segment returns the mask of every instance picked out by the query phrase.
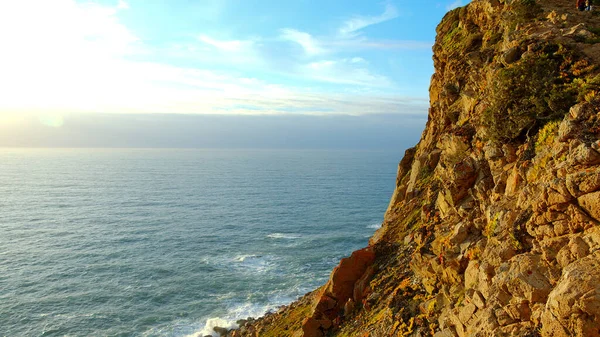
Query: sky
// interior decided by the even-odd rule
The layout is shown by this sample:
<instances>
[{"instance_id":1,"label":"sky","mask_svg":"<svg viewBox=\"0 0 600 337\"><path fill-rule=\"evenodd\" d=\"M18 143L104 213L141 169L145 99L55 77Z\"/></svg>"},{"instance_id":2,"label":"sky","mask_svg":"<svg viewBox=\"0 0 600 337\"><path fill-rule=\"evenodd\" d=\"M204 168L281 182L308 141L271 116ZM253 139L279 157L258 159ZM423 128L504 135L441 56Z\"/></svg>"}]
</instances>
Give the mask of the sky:
<instances>
[{"instance_id":1,"label":"sky","mask_svg":"<svg viewBox=\"0 0 600 337\"><path fill-rule=\"evenodd\" d=\"M84 124L105 123L106 130L114 130L127 120L137 132L134 115L142 115L154 120L153 128L168 119L174 125L184 120L229 132L234 132L225 121L235 124L261 122L265 132L276 132L283 122L293 126L299 119L316 125L326 120L337 120L342 128L356 128L353 121L364 119L364 124L373 127L374 119L383 126L398 125L402 129L421 131L427 114L429 80L433 72L431 49L435 36L435 28L447 10L466 4L464 0L434 0L426 3L406 0L369 1L365 0L294 0L282 1L260 0L0 0L0 146L53 146L62 135L60 129L73 131L78 121L87 120ZM71 146L84 146L89 137L103 137L80 129L81 137L71 136ZM257 135L245 130L250 140ZM56 129L40 133L40 128ZM152 137L150 131L139 136ZM45 133L55 135L40 138Z\"/></svg>"}]
</instances>

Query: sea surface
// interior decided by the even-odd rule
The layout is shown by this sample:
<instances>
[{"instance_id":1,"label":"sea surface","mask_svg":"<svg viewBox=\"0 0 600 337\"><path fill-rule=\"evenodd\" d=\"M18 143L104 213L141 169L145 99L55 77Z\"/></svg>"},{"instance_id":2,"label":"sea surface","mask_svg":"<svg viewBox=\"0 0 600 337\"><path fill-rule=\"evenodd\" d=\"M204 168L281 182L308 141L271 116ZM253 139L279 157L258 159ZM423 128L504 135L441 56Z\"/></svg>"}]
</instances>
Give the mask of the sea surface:
<instances>
[{"instance_id":1,"label":"sea surface","mask_svg":"<svg viewBox=\"0 0 600 337\"><path fill-rule=\"evenodd\" d=\"M395 184L395 173L402 152L371 151L207 150L141 149L0 149L0 336L204 336L212 333L214 325L232 327L236 319L260 315L288 303L324 283L339 259L366 245L369 237L380 225Z\"/></svg>"}]
</instances>

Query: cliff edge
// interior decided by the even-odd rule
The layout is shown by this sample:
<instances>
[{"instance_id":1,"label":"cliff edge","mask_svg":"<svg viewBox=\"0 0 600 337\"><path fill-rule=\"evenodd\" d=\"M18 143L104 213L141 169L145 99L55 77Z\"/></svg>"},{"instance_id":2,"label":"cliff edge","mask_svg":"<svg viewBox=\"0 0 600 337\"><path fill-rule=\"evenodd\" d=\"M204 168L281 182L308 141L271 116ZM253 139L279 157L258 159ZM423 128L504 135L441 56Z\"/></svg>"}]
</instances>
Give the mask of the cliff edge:
<instances>
[{"instance_id":1,"label":"cliff edge","mask_svg":"<svg viewBox=\"0 0 600 337\"><path fill-rule=\"evenodd\" d=\"M382 226L370 240L369 246L340 261L327 284L286 307L224 334L231 336L302 336L309 337L332 336L600 336L600 66L600 12L578 12L571 1L549 0L475 0L470 4L447 13L438 27L434 51L435 74L431 78L429 119L419 144L407 151L399 165L396 188Z\"/></svg>"}]
</instances>

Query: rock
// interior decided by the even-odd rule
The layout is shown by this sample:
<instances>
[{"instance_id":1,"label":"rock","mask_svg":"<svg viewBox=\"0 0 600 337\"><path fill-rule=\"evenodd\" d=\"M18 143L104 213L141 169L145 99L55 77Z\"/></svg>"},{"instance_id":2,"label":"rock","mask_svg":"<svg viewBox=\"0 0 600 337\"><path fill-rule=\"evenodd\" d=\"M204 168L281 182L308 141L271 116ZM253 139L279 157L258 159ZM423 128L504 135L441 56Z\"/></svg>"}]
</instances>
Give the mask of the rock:
<instances>
[{"instance_id":1,"label":"rock","mask_svg":"<svg viewBox=\"0 0 600 337\"><path fill-rule=\"evenodd\" d=\"M471 260L468 265L466 269L464 274L465 284L465 289L471 289L475 287L477 285L479 276L479 268L480 266L479 261L475 260Z\"/></svg>"},{"instance_id":2,"label":"rock","mask_svg":"<svg viewBox=\"0 0 600 337\"><path fill-rule=\"evenodd\" d=\"M347 316L351 314L354 311L356 304L352 299L348 299L348 300L344 305L344 315Z\"/></svg>"},{"instance_id":3,"label":"rock","mask_svg":"<svg viewBox=\"0 0 600 337\"><path fill-rule=\"evenodd\" d=\"M546 268L541 260L541 256L529 253L514 256L510 261L501 266L493 280L494 284L503 284L512 296L528 300L531 303L541 302L545 301L552 288L551 284L546 276L547 272Z\"/></svg>"},{"instance_id":4,"label":"rock","mask_svg":"<svg viewBox=\"0 0 600 337\"><path fill-rule=\"evenodd\" d=\"M512 64L513 63L519 60L522 54L522 53L521 49L517 46L516 46L509 49L502 54L502 62L506 65Z\"/></svg>"},{"instance_id":5,"label":"rock","mask_svg":"<svg viewBox=\"0 0 600 337\"><path fill-rule=\"evenodd\" d=\"M321 330L321 326L320 322L316 319L312 317L309 317L304 320L302 327L303 337L323 337L324 335L323 331Z\"/></svg>"},{"instance_id":6,"label":"rock","mask_svg":"<svg viewBox=\"0 0 600 337\"><path fill-rule=\"evenodd\" d=\"M478 309L483 309L485 306L485 300L482 295L479 291L475 291L471 299L473 304L475 304L476 305Z\"/></svg>"},{"instance_id":7,"label":"rock","mask_svg":"<svg viewBox=\"0 0 600 337\"><path fill-rule=\"evenodd\" d=\"M577 199L580 206L591 216L598 221L600 221L600 191L595 192L587 194L581 196Z\"/></svg>"},{"instance_id":8,"label":"rock","mask_svg":"<svg viewBox=\"0 0 600 337\"><path fill-rule=\"evenodd\" d=\"M600 282L600 251L574 262L565 268L561 278L556 286L549 295L542 317L542 324L541 335L549 337L569 337L573 336L588 337L596 337L600 336L598 325L600 321Z\"/></svg>"},{"instance_id":9,"label":"rock","mask_svg":"<svg viewBox=\"0 0 600 337\"><path fill-rule=\"evenodd\" d=\"M213 328L214 331L220 335L218 336L226 336L228 334L229 330L226 328L224 328L216 326L216 327Z\"/></svg>"},{"instance_id":10,"label":"rock","mask_svg":"<svg viewBox=\"0 0 600 337\"><path fill-rule=\"evenodd\" d=\"M434 337L453 337L457 336L455 332L452 329L448 328L437 332L432 336Z\"/></svg>"},{"instance_id":11,"label":"rock","mask_svg":"<svg viewBox=\"0 0 600 337\"><path fill-rule=\"evenodd\" d=\"M584 241L581 234L576 235L572 235L568 244L561 249L557 254L556 259L560 266L564 268L565 267L576 260L585 257L589 252L589 248L588 244Z\"/></svg>"},{"instance_id":12,"label":"rock","mask_svg":"<svg viewBox=\"0 0 600 337\"><path fill-rule=\"evenodd\" d=\"M461 222L456 225L452 234L450 238L450 243L454 244L452 245L457 245L461 243L467 238L468 234L468 227L469 227L465 222Z\"/></svg>"},{"instance_id":13,"label":"rock","mask_svg":"<svg viewBox=\"0 0 600 337\"><path fill-rule=\"evenodd\" d=\"M464 307L460 309L458 316L460 321L464 324L466 324L473 315L476 312L477 308L473 303L469 303L464 306Z\"/></svg>"},{"instance_id":14,"label":"rock","mask_svg":"<svg viewBox=\"0 0 600 337\"><path fill-rule=\"evenodd\" d=\"M578 164L592 166L590 165L595 165L600 164L600 153L594 150L589 146L585 144L581 144L575 149L574 153L570 156L570 160Z\"/></svg>"},{"instance_id":15,"label":"rock","mask_svg":"<svg viewBox=\"0 0 600 337\"><path fill-rule=\"evenodd\" d=\"M584 194L594 192L600 190L600 168L596 168L598 169L581 171L574 173L568 174L566 178L566 186L571 194L575 197L578 197Z\"/></svg>"},{"instance_id":16,"label":"rock","mask_svg":"<svg viewBox=\"0 0 600 337\"><path fill-rule=\"evenodd\" d=\"M558 140L562 142L575 138L578 133L579 133L580 129L576 123L572 120L569 119L565 119L560 123L558 133Z\"/></svg>"},{"instance_id":17,"label":"rock","mask_svg":"<svg viewBox=\"0 0 600 337\"><path fill-rule=\"evenodd\" d=\"M512 324L516 321L502 308L499 308L495 310L495 315L497 319L498 324L501 326L505 326L511 324Z\"/></svg>"},{"instance_id":18,"label":"rock","mask_svg":"<svg viewBox=\"0 0 600 337\"><path fill-rule=\"evenodd\" d=\"M506 196L511 196L518 192L520 190L521 184L523 180L520 174L517 166L515 166L511 171L506 181L505 192Z\"/></svg>"},{"instance_id":19,"label":"rock","mask_svg":"<svg viewBox=\"0 0 600 337\"><path fill-rule=\"evenodd\" d=\"M488 143L484 146L484 150L485 158L488 160L493 160L501 158L504 156L501 146L497 145L499 144L489 143Z\"/></svg>"},{"instance_id":20,"label":"rock","mask_svg":"<svg viewBox=\"0 0 600 337\"><path fill-rule=\"evenodd\" d=\"M353 252L350 257L343 258L333 271L328 282L316 299L316 303L313 310L312 315L305 320L302 325L303 337L319 337L324 335L326 331L332 327L333 321L339 320L339 316L346 308L347 302L355 296L361 300L366 293L368 281L372 275L373 271L371 267L375 259L375 253L371 247L367 247Z\"/></svg>"},{"instance_id":21,"label":"rock","mask_svg":"<svg viewBox=\"0 0 600 337\"><path fill-rule=\"evenodd\" d=\"M581 121L586 119L591 115L594 113L594 108L590 103L584 102L585 103L581 103L577 104L570 109L568 117L573 120L577 121Z\"/></svg>"},{"instance_id":22,"label":"rock","mask_svg":"<svg viewBox=\"0 0 600 337\"><path fill-rule=\"evenodd\" d=\"M355 283L360 279L367 270L367 269L373 262L375 258L375 254L371 248L367 247L353 252L350 257L342 259L337 267L333 271L327 286L326 293L337 301L342 306L349 298L353 297Z\"/></svg>"}]
</instances>

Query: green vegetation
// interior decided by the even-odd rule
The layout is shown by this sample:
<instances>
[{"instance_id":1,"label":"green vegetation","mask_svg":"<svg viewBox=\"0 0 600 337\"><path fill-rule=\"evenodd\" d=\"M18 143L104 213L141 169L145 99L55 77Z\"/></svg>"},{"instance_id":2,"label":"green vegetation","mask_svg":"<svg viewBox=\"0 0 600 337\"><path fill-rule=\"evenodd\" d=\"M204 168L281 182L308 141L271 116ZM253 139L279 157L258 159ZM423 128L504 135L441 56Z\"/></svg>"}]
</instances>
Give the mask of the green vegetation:
<instances>
[{"instance_id":1,"label":"green vegetation","mask_svg":"<svg viewBox=\"0 0 600 337\"><path fill-rule=\"evenodd\" d=\"M535 145L536 149L539 149L543 147L550 147L553 143L559 127L560 122L558 119L557 121L549 122L539 131Z\"/></svg>"},{"instance_id":2,"label":"green vegetation","mask_svg":"<svg viewBox=\"0 0 600 337\"><path fill-rule=\"evenodd\" d=\"M454 10L448 13L442 22L437 32L443 37L440 44L443 51L449 54L467 53L471 51L477 50L481 47L484 37L474 25L465 24L461 25L461 17L466 16L466 8L462 7Z\"/></svg>"},{"instance_id":3,"label":"green vegetation","mask_svg":"<svg viewBox=\"0 0 600 337\"><path fill-rule=\"evenodd\" d=\"M482 116L482 124L489 129L490 139L504 141L516 139L535 127L540 127L548 121L562 117L576 101L576 90L570 84L575 73L572 54L560 45L552 44L543 44L535 54L508 67L499 70L491 87L491 91L488 98L489 104Z\"/></svg>"},{"instance_id":4,"label":"green vegetation","mask_svg":"<svg viewBox=\"0 0 600 337\"><path fill-rule=\"evenodd\" d=\"M512 11L507 12L509 16L508 20L510 24L511 31L519 24L529 22L537 18L540 13L542 13L542 9L540 5L534 0L515 0L511 5Z\"/></svg>"},{"instance_id":5,"label":"green vegetation","mask_svg":"<svg viewBox=\"0 0 600 337\"><path fill-rule=\"evenodd\" d=\"M535 0L517 0L519 1L514 1L513 6L513 11L515 15L519 18L523 20L531 20L536 18L542 11L541 5L537 4Z\"/></svg>"},{"instance_id":6,"label":"green vegetation","mask_svg":"<svg viewBox=\"0 0 600 337\"><path fill-rule=\"evenodd\" d=\"M496 227L497 229L499 219L501 215L501 213L496 213L491 221L488 222L484 230L484 235L489 239L495 235Z\"/></svg>"}]
</instances>

